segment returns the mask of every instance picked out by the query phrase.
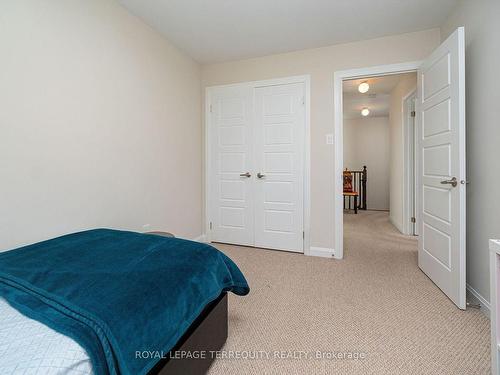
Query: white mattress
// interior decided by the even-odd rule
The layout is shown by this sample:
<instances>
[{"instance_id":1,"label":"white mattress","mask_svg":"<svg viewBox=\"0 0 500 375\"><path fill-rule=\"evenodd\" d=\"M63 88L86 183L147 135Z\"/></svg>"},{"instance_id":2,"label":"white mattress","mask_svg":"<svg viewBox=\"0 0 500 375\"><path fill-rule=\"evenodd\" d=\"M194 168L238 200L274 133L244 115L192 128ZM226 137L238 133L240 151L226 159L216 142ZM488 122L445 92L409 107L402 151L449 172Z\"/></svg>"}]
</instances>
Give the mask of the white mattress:
<instances>
[{"instance_id":1,"label":"white mattress","mask_svg":"<svg viewBox=\"0 0 500 375\"><path fill-rule=\"evenodd\" d=\"M0 374L5 375L13 374L17 375L26 374L34 374L38 375L45 374L69 374L74 375L93 374L91 362L85 350L73 340L32 319L28 318L21 314L0 297Z\"/></svg>"}]
</instances>

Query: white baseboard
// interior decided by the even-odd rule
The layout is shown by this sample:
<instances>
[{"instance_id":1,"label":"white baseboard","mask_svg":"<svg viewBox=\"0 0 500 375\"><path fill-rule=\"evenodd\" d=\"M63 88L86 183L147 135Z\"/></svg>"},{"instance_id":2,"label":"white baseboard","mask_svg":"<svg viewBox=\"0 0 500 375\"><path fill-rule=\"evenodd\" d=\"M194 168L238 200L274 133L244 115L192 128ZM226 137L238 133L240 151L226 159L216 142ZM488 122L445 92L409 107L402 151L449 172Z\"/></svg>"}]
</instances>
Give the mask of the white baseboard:
<instances>
[{"instance_id":1,"label":"white baseboard","mask_svg":"<svg viewBox=\"0 0 500 375\"><path fill-rule=\"evenodd\" d=\"M309 251L304 252L305 255L310 256L322 257L329 258L333 258L334 256L334 250L329 248L315 247L310 247Z\"/></svg>"},{"instance_id":2,"label":"white baseboard","mask_svg":"<svg viewBox=\"0 0 500 375\"><path fill-rule=\"evenodd\" d=\"M207 243L207 236L204 234L201 235L193 239L192 240L192 241L204 243Z\"/></svg>"},{"instance_id":3,"label":"white baseboard","mask_svg":"<svg viewBox=\"0 0 500 375\"><path fill-rule=\"evenodd\" d=\"M479 301L481 305L481 309L480 309L489 319L490 315L490 307L491 309L490 302L489 302L478 292L468 284L466 284L466 289Z\"/></svg>"}]
</instances>

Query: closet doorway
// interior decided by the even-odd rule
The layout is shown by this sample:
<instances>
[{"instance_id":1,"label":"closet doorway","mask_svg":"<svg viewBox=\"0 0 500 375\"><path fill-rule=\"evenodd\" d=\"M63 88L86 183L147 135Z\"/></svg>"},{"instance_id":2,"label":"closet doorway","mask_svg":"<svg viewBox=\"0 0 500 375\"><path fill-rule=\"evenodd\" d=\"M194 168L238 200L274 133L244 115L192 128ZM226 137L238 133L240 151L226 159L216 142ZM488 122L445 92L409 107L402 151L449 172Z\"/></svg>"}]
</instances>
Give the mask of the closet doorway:
<instances>
[{"instance_id":1,"label":"closet doorway","mask_svg":"<svg viewBox=\"0 0 500 375\"><path fill-rule=\"evenodd\" d=\"M208 88L206 94L206 211L207 235L208 241L296 252L308 252L309 222L309 76L302 76L268 81L252 82Z\"/></svg>"}]
</instances>

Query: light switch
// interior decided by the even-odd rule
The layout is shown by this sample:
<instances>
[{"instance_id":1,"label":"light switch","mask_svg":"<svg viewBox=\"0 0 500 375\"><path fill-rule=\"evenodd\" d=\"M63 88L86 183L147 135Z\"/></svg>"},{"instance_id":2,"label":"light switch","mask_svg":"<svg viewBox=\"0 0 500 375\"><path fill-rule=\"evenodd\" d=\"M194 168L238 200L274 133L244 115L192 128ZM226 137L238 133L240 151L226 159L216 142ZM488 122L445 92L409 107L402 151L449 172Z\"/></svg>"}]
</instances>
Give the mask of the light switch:
<instances>
[{"instance_id":1,"label":"light switch","mask_svg":"<svg viewBox=\"0 0 500 375\"><path fill-rule=\"evenodd\" d=\"M326 134L326 144L329 145L333 145L334 143L334 135L332 134Z\"/></svg>"}]
</instances>

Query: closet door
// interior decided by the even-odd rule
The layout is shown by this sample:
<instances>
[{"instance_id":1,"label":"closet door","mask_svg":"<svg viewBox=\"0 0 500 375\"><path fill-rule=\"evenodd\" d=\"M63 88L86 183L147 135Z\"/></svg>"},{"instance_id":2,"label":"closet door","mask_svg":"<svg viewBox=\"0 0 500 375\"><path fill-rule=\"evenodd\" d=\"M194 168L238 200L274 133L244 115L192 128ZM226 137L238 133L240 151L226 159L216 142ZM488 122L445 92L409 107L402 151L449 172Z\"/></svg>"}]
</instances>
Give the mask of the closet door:
<instances>
[{"instance_id":1,"label":"closet door","mask_svg":"<svg viewBox=\"0 0 500 375\"><path fill-rule=\"evenodd\" d=\"M212 241L235 244L253 246L254 242L254 204L252 187L254 176L252 146L253 108L253 88L242 86L215 89L212 93L210 130L211 175L206 177L211 183L211 237Z\"/></svg>"},{"instance_id":2,"label":"closet door","mask_svg":"<svg viewBox=\"0 0 500 375\"><path fill-rule=\"evenodd\" d=\"M255 246L259 247L299 252L303 252L303 192L305 116L304 103L305 88L303 83L257 87L254 94L255 102L254 140L255 160Z\"/></svg>"}]
</instances>

